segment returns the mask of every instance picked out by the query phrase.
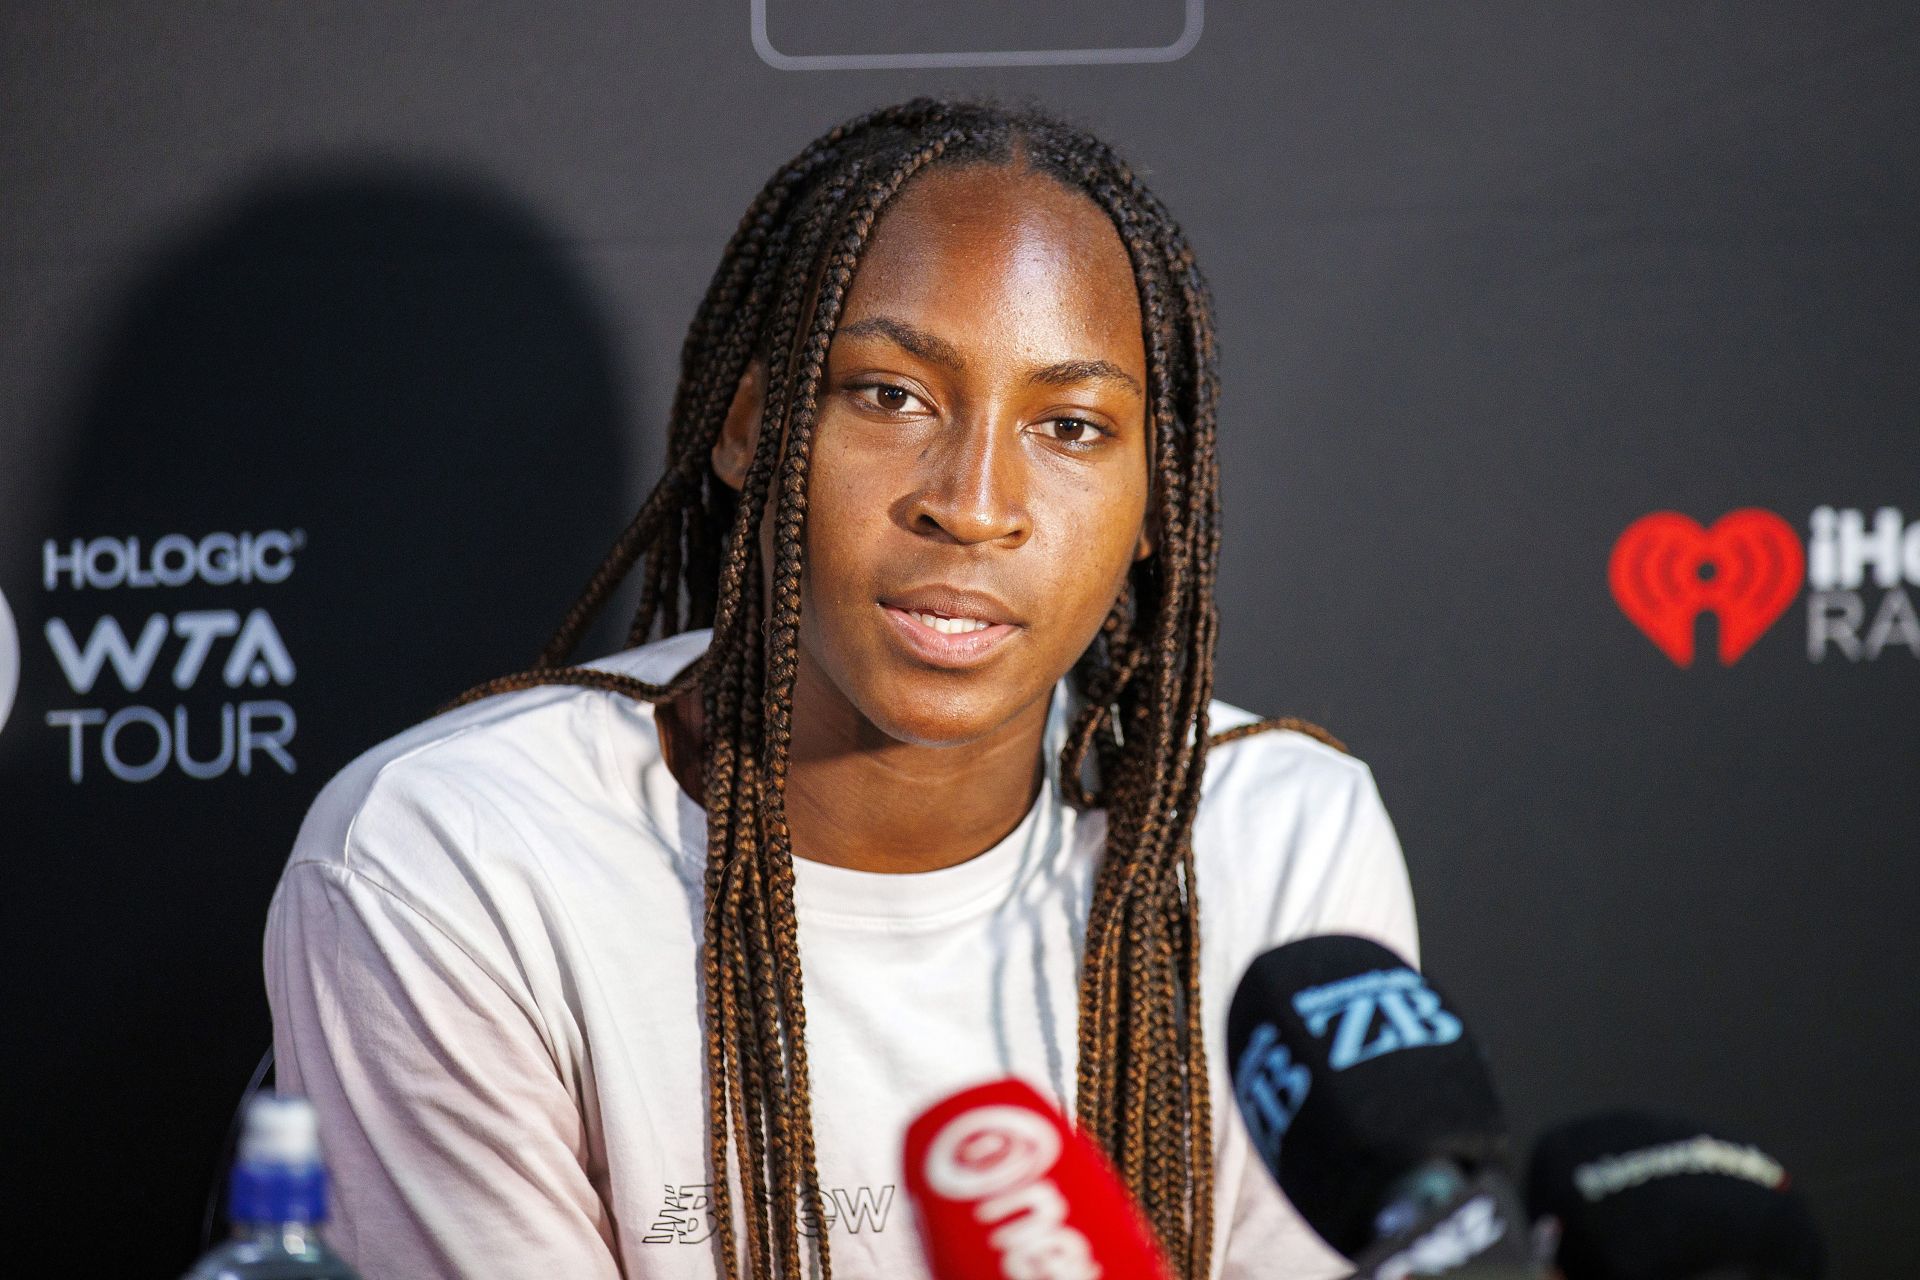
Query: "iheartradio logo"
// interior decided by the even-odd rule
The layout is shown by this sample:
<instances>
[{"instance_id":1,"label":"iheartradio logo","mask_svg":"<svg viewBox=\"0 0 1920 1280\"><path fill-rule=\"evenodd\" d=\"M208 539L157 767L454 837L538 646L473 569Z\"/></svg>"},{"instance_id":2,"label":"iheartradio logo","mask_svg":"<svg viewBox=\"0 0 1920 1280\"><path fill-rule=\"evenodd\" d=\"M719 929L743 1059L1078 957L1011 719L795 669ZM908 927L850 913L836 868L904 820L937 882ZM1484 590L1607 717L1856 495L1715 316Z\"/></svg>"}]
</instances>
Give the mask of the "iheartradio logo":
<instances>
[{"instance_id":1,"label":"iheartradio logo","mask_svg":"<svg viewBox=\"0 0 1920 1280\"><path fill-rule=\"evenodd\" d=\"M1784 519L1764 509L1748 508L1729 513L1707 528L1679 512L1655 512L1632 523L1615 543L1607 568L1610 589L1621 610L1676 666L1689 667L1695 657L1695 619L1705 610L1716 614L1719 624L1719 661L1732 666L1777 621L1800 591L1806 564L1796 533Z\"/></svg>"},{"instance_id":2,"label":"iheartradio logo","mask_svg":"<svg viewBox=\"0 0 1920 1280\"><path fill-rule=\"evenodd\" d=\"M1695 659L1697 617L1711 613L1718 625L1717 657L1722 666L1733 666L1779 621L1806 587L1806 655L1815 663L1835 654L1849 662L1872 661L1900 648L1920 659L1920 619L1907 588L1920 586L1920 520L1908 525L1898 508L1863 509L1820 506L1808 516L1806 544L1788 521L1768 509L1744 508L1727 513L1708 526L1675 511L1655 512L1632 522L1614 543L1608 564L1608 585L1622 613L1677 667L1690 667Z\"/></svg>"}]
</instances>

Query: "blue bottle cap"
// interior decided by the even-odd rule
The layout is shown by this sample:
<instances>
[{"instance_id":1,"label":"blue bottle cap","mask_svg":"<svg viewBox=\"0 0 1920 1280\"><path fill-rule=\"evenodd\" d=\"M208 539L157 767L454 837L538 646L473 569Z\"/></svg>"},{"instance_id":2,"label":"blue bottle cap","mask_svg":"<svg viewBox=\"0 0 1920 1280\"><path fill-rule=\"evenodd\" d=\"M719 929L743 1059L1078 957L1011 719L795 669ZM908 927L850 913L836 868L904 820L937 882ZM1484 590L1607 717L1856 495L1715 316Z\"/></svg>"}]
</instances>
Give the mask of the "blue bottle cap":
<instances>
[{"instance_id":1,"label":"blue bottle cap","mask_svg":"<svg viewBox=\"0 0 1920 1280\"><path fill-rule=\"evenodd\" d=\"M324 1221L327 1208L327 1178L318 1143L317 1119L310 1103L305 1098L262 1094L250 1099L229 1190L229 1218L235 1222Z\"/></svg>"}]
</instances>

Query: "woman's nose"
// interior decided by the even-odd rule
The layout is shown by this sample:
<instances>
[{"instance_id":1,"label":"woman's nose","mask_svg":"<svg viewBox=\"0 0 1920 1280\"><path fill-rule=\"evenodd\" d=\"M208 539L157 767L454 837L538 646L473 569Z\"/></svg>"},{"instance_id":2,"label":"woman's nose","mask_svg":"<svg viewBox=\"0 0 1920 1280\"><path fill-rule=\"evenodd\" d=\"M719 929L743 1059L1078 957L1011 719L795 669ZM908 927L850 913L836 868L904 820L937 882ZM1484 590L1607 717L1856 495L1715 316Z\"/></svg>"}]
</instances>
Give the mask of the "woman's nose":
<instances>
[{"instance_id":1,"label":"woman's nose","mask_svg":"<svg viewBox=\"0 0 1920 1280\"><path fill-rule=\"evenodd\" d=\"M951 421L923 457L919 482L905 512L914 531L943 536L964 545L998 542L1017 547L1031 531L1024 457L1015 424L984 417Z\"/></svg>"}]
</instances>

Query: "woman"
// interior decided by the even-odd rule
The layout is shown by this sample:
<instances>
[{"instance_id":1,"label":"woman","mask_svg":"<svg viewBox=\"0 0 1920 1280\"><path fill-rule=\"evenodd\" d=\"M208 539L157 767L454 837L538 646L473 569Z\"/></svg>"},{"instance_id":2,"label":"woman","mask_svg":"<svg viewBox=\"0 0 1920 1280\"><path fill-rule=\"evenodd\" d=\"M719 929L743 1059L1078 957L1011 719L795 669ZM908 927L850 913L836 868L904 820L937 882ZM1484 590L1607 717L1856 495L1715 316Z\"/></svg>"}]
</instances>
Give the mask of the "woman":
<instances>
[{"instance_id":1,"label":"woman","mask_svg":"<svg viewBox=\"0 0 1920 1280\"><path fill-rule=\"evenodd\" d=\"M1413 953L1413 914L1400 850L1365 768L1316 738L1211 701L1218 535L1213 338L1204 287L1184 239L1161 205L1103 143L1043 115L919 99L838 126L775 175L742 220L686 338L666 474L532 670L473 690L460 706L364 756L326 788L304 827L270 913L266 959L283 1087L314 1098L339 1187L335 1243L370 1276L924 1276L898 1172L900 1135L917 1110L968 1083L1012 1073L1048 1090L1104 1144L1183 1276L1327 1274L1339 1271L1250 1159L1219 1068L1226 997L1252 955L1303 932L1357 931ZM581 668L562 665L601 604L637 563L644 583L628 651Z\"/></svg>"}]
</instances>

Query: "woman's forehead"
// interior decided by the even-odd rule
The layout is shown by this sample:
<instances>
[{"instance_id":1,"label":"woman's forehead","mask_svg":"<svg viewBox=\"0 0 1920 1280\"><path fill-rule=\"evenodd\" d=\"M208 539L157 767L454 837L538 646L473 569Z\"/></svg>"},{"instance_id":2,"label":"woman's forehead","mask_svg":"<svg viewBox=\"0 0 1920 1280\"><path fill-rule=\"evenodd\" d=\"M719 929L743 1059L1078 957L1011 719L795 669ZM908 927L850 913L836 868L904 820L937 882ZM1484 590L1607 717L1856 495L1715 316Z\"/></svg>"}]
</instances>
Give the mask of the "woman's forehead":
<instances>
[{"instance_id":1,"label":"woman's forehead","mask_svg":"<svg viewBox=\"0 0 1920 1280\"><path fill-rule=\"evenodd\" d=\"M1138 297L1128 253L1110 219L1089 197L1040 172L983 165L930 171L903 190L875 224L840 319L843 326L874 315L901 316L923 327L955 328L958 341L994 332L1004 339L1013 331L1044 331L1132 354L1131 364L1145 365Z\"/></svg>"}]
</instances>

